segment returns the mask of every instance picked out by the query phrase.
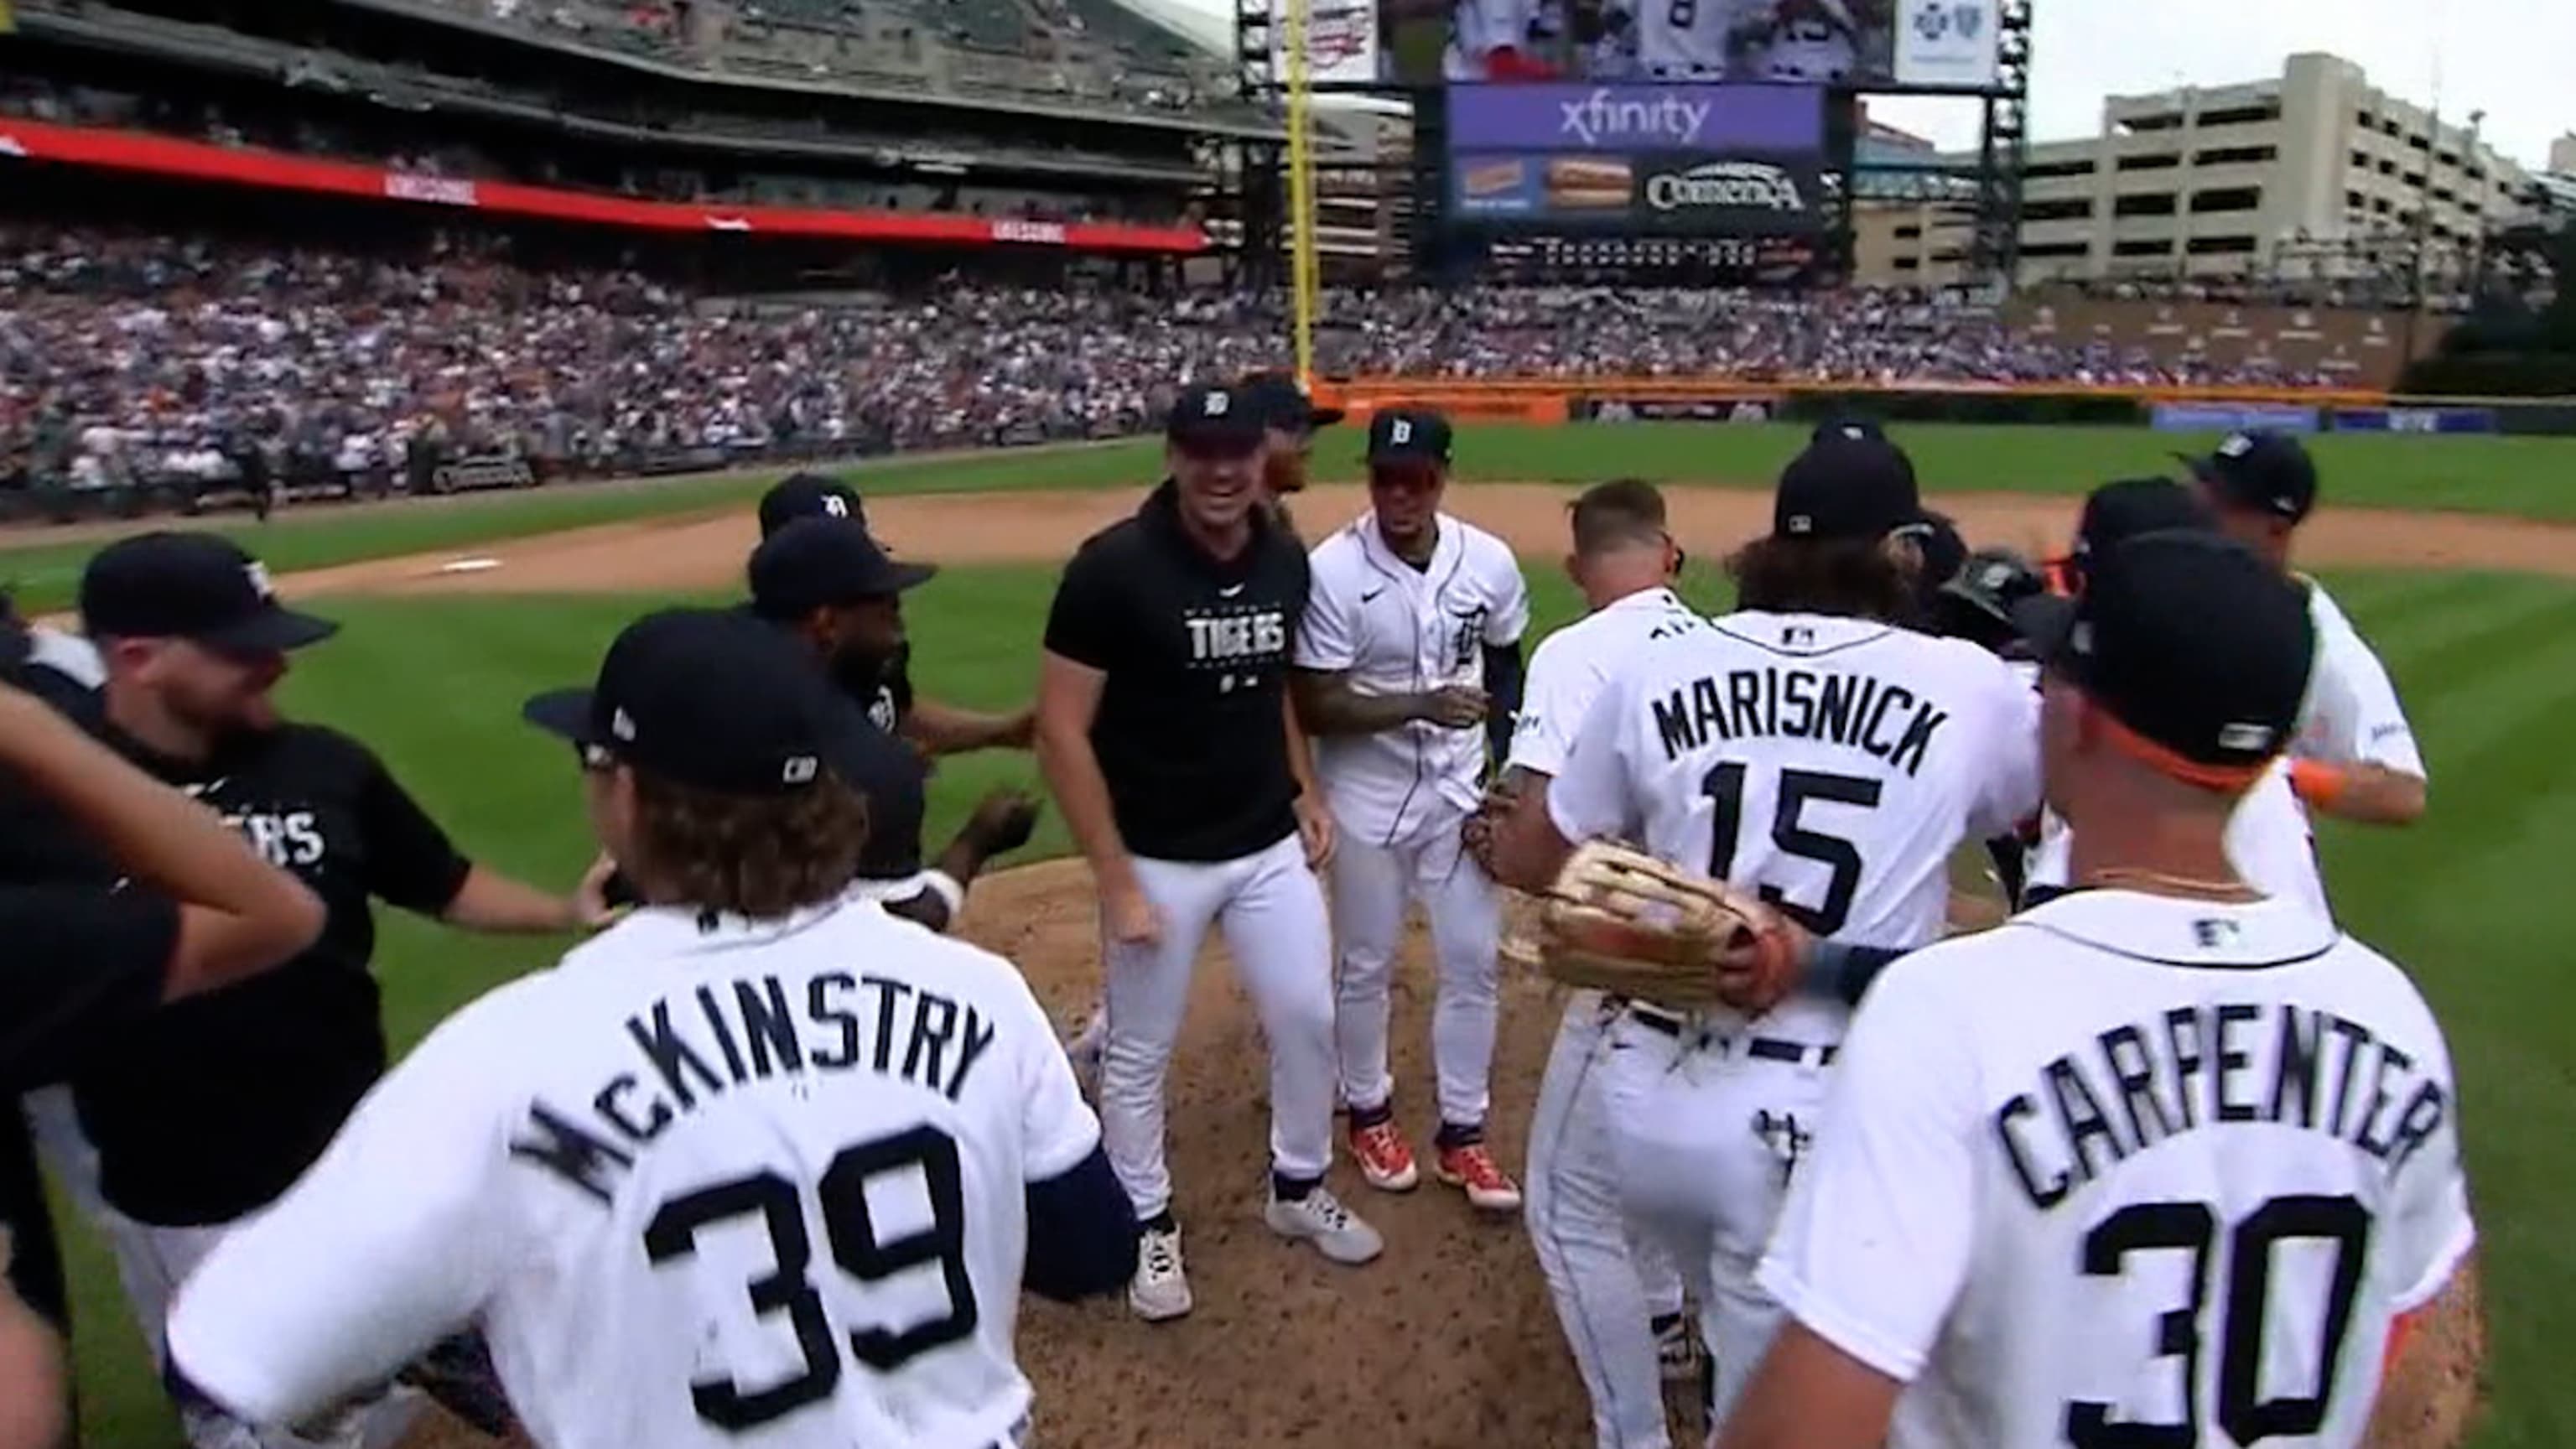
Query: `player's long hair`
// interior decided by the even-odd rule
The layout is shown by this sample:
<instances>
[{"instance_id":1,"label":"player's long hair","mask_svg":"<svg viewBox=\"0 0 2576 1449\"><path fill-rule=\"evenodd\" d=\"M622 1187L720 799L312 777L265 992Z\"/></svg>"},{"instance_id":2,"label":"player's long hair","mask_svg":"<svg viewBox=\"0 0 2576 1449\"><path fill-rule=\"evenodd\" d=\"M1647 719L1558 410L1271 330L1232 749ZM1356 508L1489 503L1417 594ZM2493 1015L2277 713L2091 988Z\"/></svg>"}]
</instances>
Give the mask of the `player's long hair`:
<instances>
[{"instance_id":1,"label":"player's long hair","mask_svg":"<svg viewBox=\"0 0 2576 1449\"><path fill-rule=\"evenodd\" d=\"M775 918L838 898L855 876L869 827L865 798L831 777L785 795L749 797L719 794L680 785L639 770L635 772L635 874L653 883L657 899L757 919Z\"/></svg>"},{"instance_id":2,"label":"player's long hair","mask_svg":"<svg viewBox=\"0 0 2576 1449\"><path fill-rule=\"evenodd\" d=\"M1738 607L1754 610L1862 618L1909 625L1916 623L1920 606L1910 570L1879 540L1838 539L1816 540L1765 536L1748 543L1726 561L1736 586Z\"/></svg>"}]
</instances>

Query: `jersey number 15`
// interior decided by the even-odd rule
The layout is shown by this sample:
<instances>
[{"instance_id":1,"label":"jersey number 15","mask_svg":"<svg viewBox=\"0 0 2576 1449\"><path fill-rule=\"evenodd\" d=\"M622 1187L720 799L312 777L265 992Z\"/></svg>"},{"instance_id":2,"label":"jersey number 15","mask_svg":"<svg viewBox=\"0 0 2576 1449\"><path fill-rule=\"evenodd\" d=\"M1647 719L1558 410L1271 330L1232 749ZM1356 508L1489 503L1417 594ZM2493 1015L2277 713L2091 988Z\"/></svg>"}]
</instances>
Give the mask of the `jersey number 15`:
<instances>
[{"instance_id":1,"label":"jersey number 15","mask_svg":"<svg viewBox=\"0 0 2576 1449\"><path fill-rule=\"evenodd\" d=\"M1882 787L1878 779L1786 768L1782 772L1769 837L1782 854L1823 863L1831 872L1823 901L1814 906L1786 899L1779 886L1755 882L1760 897L1816 935L1829 936L1844 927L1865 864L1854 842L1809 828L1801 818L1812 800L1870 809L1879 805ZM1702 790L1715 807L1709 873L1713 879L1730 881L1742 830L1747 765L1737 760L1715 765L1703 779Z\"/></svg>"},{"instance_id":2,"label":"jersey number 15","mask_svg":"<svg viewBox=\"0 0 2576 1449\"><path fill-rule=\"evenodd\" d=\"M938 1264L951 1302L948 1313L899 1331L875 1326L850 1333L850 1353L872 1370L890 1372L923 1352L965 1339L978 1326L979 1311L964 1255L962 1182L957 1146L946 1133L926 1125L846 1148L833 1158L816 1190L833 1259L852 1279L872 1283L917 1266ZM777 1271L746 1286L755 1316L786 1313L804 1360L799 1372L780 1383L750 1391L731 1378L694 1380L689 1387L699 1418L731 1433L754 1428L832 1395L844 1367L819 1293L811 1280L812 1248L800 1189L783 1175L767 1170L677 1196L658 1209L643 1233L647 1257L656 1267L694 1254L699 1230L735 1218L757 1218L769 1235ZM871 1180L906 1170L920 1172L932 1222L919 1231L888 1242L878 1236L866 1193Z\"/></svg>"}]
</instances>

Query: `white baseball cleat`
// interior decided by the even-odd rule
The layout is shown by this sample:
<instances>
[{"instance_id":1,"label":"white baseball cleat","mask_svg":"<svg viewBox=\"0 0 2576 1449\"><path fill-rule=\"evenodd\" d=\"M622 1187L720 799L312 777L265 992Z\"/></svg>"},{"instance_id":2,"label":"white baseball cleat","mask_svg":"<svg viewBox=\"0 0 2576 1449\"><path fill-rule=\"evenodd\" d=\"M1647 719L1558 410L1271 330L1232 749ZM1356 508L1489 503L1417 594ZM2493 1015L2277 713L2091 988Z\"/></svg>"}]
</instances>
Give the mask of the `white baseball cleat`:
<instances>
[{"instance_id":1,"label":"white baseball cleat","mask_svg":"<svg viewBox=\"0 0 2576 1449\"><path fill-rule=\"evenodd\" d=\"M1318 1185L1301 1198L1289 1202L1272 1197L1265 1206L1264 1219L1272 1230L1285 1238L1310 1242L1330 1261L1347 1265L1369 1263L1382 1253L1384 1245L1381 1235L1343 1205L1328 1189Z\"/></svg>"},{"instance_id":2,"label":"white baseball cleat","mask_svg":"<svg viewBox=\"0 0 2576 1449\"><path fill-rule=\"evenodd\" d=\"M1168 1321L1189 1314L1194 1303L1186 1276L1178 1228L1161 1231L1147 1230L1140 1237L1137 1267L1128 1292L1131 1310L1148 1322Z\"/></svg>"}]
</instances>

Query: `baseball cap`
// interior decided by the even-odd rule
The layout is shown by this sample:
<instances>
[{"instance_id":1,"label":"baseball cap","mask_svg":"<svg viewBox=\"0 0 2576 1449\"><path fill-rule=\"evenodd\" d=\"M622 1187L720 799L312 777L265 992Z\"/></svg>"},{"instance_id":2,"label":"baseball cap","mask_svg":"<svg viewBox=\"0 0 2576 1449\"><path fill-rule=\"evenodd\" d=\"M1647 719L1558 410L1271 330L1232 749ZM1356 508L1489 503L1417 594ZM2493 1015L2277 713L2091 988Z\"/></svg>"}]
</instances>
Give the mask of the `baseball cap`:
<instances>
[{"instance_id":1,"label":"baseball cap","mask_svg":"<svg viewBox=\"0 0 2576 1449\"><path fill-rule=\"evenodd\" d=\"M2206 504L2188 489L2167 478L2118 479L2092 490L2083 503L2070 555L2079 562L2110 552L2131 537L2169 529L2210 529L2215 522Z\"/></svg>"},{"instance_id":2,"label":"baseball cap","mask_svg":"<svg viewBox=\"0 0 2576 1449\"><path fill-rule=\"evenodd\" d=\"M1446 466L1452 459L1453 428L1442 414L1428 409L1399 408L1376 412L1371 418L1367 437L1366 460L1371 466L1385 463L1422 462Z\"/></svg>"},{"instance_id":3,"label":"baseball cap","mask_svg":"<svg viewBox=\"0 0 2576 1449\"><path fill-rule=\"evenodd\" d=\"M2172 777L2214 788L2244 788L2291 740L2314 665L2314 627L2302 588L2246 548L2214 531L2175 529L2140 534L2095 557L2084 593L2073 599L2047 595L2024 599L2015 609L2016 622L2051 671L2083 690L2121 727L2120 742L2129 753Z\"/></svg>"},{"instance_id":4,"label":"baseball cap","mask_svg":"<svg viewBox=\"0 0 2576 1449\"><path fill-rule=\"evenodd\" d=\"M1184 389L1175 402L1167 421L1167 440L1187 452L1223 457L1242 456L1262 446L1267 422L1259 409L1243 391L1220 384L1201 384Z\"/></svg>"},{"instance_id":5,"label":"baseball cap","mask_svg":"<svg viewBox=\"0 0 2576 1449\"><path fill-rule=\"evenodd\" d=\"M1819 423L1811 434L1810 443L1814 444L1836 439L1847 441L1875 440L1886 441L1886 436L1882 427L1876 420L1858 416L1836 416Z\"/></svg>"},{"instance_id":6,"label":"baseball cap","mask_svg":"<svg viewBox=\"0 0 2576 1449\"><path fill-rule=\"evenodd\" d=\"M682 785L720 794L754 796L785 794L814 785L827 769L851 788L871 793L899 780L902 747L869 725L858 706L831 688L825 675L787 633L740 612L675 609L650 614L624 628L606 651L593 686L544 693L527 701L522 712L527 721L577 744L591 762L622 761Z\"/></svg>"},{"instance_id":7,"label":"baseball cap","mask_svg":"<svg viewBox=\"0 0 2576 1449\"><path fill-rule=\"evenodd\" d=\"M1265 371L1248 375L1237 387L1271 429L1296 432L1310 431L1341 422L1347 414L1343 409L1317 406L1303 382L1291 372Z\"/></svg>"},{"instance_id":8,"label":"baseball cap","mask_svg":"<svg viewBox=\"0 0 2576 1449\"><path fill-rule=\"evenodd\" d=\"M1781 475L1775 497L1774 536L1804 539L1875 539L1895 531L1926 526L1911 460L1884 438L1833 436L1812 444L1788 465Z\"/></svg>"},{"instance_id":9,"label":"baseball cap","mask_svg":"<svg viewBox=\"0 0 2576 1449\"><path fill-rule=\"evenodd\" d=\"M865 527L861 495L847 483L828 475L812 472L797 472L779 481L763 494L757 509L762 536L765 540L790 523L806 517L846 518Z\"/></svg>"},{"instance_id":10,"label":"baseball cap","mask_svg":"<svg viewBox=\"0 0 2576 1449\"><path fill-rule=\"evenodd\" d=\"M79 608L85 630L97 637L185 638L219 652L253 654L294 650L332 637L339 625L289 609L279 600L264 566L231 541L209 533L166 531L138 535L107 546L88 562L79 588Z\"/></svg>"},{"instance_id":11,"label":"baseball cap","mask_svg":"<svg viewBox=\"0 0 2576 1449\"><path fill-rule=\"evenodd\" d=\"M899 594L936 576L935 565L895 562L857 520L842 517L820 516L795 519L757 546L748 560L747 577L755 613L770 619L799 619L814 610Z\"/></svg>"},{"instance_id":12,"label":"baseball cap","mask_svg":"<svg viewBox=\"0 0 2576 1449\"><path fill-rule=\"evenodd\" d=\"M2315 507L2319 477L2305 448L2290 434L2269 430L2232 433L2207 457L2178 456L2221 497L2236 506L2265 512L2296 525Z\"/></svg>"}]
</instances>

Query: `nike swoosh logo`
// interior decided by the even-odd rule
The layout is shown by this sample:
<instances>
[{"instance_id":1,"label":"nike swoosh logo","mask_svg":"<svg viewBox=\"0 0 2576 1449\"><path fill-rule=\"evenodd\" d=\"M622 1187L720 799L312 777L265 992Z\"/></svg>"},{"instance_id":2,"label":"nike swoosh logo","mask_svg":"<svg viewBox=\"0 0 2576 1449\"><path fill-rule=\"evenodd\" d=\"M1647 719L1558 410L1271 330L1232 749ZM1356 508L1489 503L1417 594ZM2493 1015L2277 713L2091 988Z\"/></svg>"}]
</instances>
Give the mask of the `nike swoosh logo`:
<instances>
[{"instance_id":1,"label":"nike swoosh logo","mask_svg":"<svg viewBox=\"0 0 2576 1449\"><path fill-rule=\"evenodd\" d=\"M1363 593L1360 597L1360 602L1365 605L1386 593L1386 588L1382 587L1377 590Z\"/></svg>"},{"instance_id":2,"label":"nike swoosh logo","mask_svg":"<svg viewBox=\"0 0 2576 1449\"><path fill-rule=\"evenodd\" d=\"M1235 597L1243 592L1245 585L1239 584L1234 586L1222 588L1218 591L1220 597L1229 598Z\"/></svg>"}]
</instances>

